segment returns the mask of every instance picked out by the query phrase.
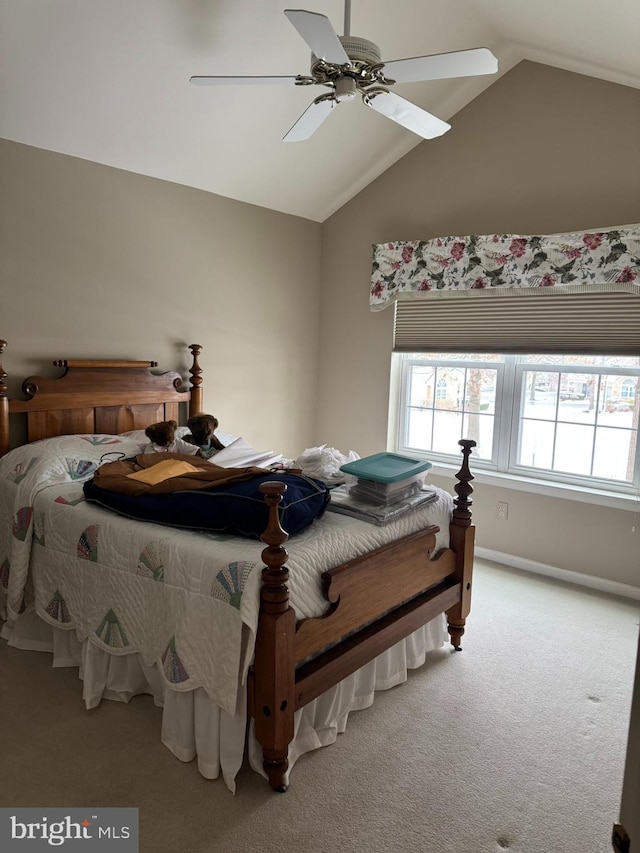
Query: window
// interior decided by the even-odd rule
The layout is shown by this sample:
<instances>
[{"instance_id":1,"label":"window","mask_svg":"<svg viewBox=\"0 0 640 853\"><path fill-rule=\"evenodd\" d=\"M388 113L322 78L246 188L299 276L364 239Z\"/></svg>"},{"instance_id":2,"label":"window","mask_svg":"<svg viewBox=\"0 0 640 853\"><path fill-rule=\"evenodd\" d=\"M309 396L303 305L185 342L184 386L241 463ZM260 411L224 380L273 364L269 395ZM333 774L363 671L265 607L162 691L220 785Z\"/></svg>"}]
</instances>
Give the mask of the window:
<instances>
[{"instance_id":1,"label":"window","mask_svg":"<svg viewBox=\"0 0 640 853\"><path fill-rule=\"evenodd\" d=\"M640 486L640 455L637 451L640 404L640 357L456 354L397 354L400 373L397 451L427 456L432 461L459 462L458 439L464 437L476 440L474 467L514 475L636 495Z\"/></svg>"},{"instance_id":2,"label":"window","mask_svg":"<svg viewBox=\"0 0 640 853\"><path fill-rule=\"evenodd\" d=\"M633 380L627 379L622 383L621 390L621 397L629 400L633 400L635 398L636 384Z\"/></svg>"}]
</instances>

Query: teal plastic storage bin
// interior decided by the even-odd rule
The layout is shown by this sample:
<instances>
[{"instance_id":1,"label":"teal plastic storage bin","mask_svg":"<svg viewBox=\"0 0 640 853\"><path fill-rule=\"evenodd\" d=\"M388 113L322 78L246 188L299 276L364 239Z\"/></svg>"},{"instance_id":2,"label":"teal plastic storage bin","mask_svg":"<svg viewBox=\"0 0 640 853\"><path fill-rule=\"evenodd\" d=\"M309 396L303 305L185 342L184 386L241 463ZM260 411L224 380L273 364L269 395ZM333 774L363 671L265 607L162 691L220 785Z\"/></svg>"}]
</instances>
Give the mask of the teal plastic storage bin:
<instances>
[{"instance_id":1,"label":"teal plastic storage bin","mask_svg":"<svg viewBox=\"0 0 640 853\"><path fill-rule=\"evenodd\" d=\"M382 452L352 462L346 463L340 467L341 471L359 478L380 483L390 484L413 478L426 471L431 467L431 463L392 453Z\"/></svg>"}]
</instances>

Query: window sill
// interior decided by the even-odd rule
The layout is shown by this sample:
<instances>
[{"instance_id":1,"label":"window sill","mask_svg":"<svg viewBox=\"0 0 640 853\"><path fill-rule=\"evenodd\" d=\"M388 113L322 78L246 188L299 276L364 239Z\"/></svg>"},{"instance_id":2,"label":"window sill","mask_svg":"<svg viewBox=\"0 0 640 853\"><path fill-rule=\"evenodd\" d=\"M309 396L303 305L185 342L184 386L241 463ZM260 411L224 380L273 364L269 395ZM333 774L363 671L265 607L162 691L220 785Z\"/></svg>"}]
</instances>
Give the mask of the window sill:
<instances>
[{"instance_id":1,"label":"window sill","mask_svg":"<svg viewBox=\"0 0 640 853\"><path fill-rule=\"evenodd\" d=\"M474 468L472 458L470 466L475 482L545 496L636 512L640 511L640 494L628 495L596 489L589 489L564 483L560 483ZM429 473L438 476L453 476L459 469L459 465L451 465L440 462L434 463Z\"/></svg>"}]
</instances>

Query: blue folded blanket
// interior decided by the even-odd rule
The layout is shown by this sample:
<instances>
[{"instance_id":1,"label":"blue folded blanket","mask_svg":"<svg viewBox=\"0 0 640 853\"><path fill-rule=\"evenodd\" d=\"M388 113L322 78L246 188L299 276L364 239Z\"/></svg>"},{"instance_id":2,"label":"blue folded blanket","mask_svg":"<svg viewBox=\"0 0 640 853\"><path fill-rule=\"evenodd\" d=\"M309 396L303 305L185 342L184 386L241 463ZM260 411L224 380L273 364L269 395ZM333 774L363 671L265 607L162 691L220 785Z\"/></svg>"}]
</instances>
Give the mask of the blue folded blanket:
<instances>
[{"instance_id":1,"label":"blue folded blanket","mask_svg":"<svg viewBox=\"0 0 640 853\"><path fill-rule=\"evenodd\" d=\"M302 531L323 514L330 499L329 489L323 482L299 474L285 473L255 475L250 479L207 488L163 494L130 495L104 489L96 485L93 478L84 484L85 499L129 518L183 528L229 533L259 539L268 525L268 507L259 489L260 483L278 481L284 482L287 487L279 507L279 516L282 527L291 537Z\"/></svg>"}]
</instances>

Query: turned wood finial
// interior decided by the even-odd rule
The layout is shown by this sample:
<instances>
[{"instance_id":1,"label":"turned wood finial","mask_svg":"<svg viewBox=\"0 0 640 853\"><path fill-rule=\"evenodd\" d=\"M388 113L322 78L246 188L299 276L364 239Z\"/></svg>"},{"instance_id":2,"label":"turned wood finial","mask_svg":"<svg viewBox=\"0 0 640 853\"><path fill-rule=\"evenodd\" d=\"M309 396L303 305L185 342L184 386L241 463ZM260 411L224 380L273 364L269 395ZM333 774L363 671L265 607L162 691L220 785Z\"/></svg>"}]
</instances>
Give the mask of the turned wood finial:
<instances>
[{"instance_id":1,"label":"turned wood finial","mask_svg":"<svg viewBox=\"0 0 640 853\"><path fill-rule=\"evenodd\" d=\"M269 511L269 519L267 527L260 539L268 546L262 551L262 558L266 566L262 571L262 587L261 594L264 611L272 613L280 613L287 610L289 595L287 584L288 580L288 570L285 564L288 557L288 552L283 546L289 537L280 524L278 509L287 488L286 484L278 481L266 481L259 486L259 491L264 495Z\"/></svg>"},{"instance_id":2,"label":"turned wood finial","mask_svg":"<svg viewBox=\"0 0 640 853\"><path fill-rule=\"evenodd\" d=\"M6 340L0 340L0 457L9 451L9 402L7 392L7 386L4 380L8 377L4 370L1 362L2 356L7 345Z\"/></svg>"},{"instance_id":3,"label":"turned wood finial","mask_svg":"<svg viewBox=\"0 0 640 853\"><path fill-rule=\"evenodd\" d=\"M203 346L197 344L193 344L188 346L193 356L192 364L189 370L190 376L191 394L189 410L190 417L203 411L203 403L202 372L198 359Z\"/></svg>"},{"instance_id":4,"label":"turned wood finial","mask_svg":"<svg viewBox=\"0 0 640 853\"><path fill-rule=\"evenodd\" d=\"M461 439L458 443L462 449L463 461L460 469L456 475L457 482L454 487L457 496L454 500L455 507L453 513L453 523L462 527L467 527L471 525L472 517L470 508L473 502L470 498L474 488L469 484L474 478L469 469L469 457L473 448L477 444L475 440L469 439Z\"/></svg>"},{"instance_id":5,"label":"turned wood finial","mask_svg":"<svg viewBox=\"0 0 640 853\"><path fill-rule=\"evenodd\" d=\"M203 380L201 379L202 370L199 364L198 359L202 349L201 345L193 344L188 346L191 351L193 359L189 372L191 377L191 386L198 389L201 385Z\"/></svg>"},{"instance_id":6,"label":"turned wood finial","mask_svg":"<svg viewBox=\"0 0 640 853\"><path fill-rule=\"evenodd\" d=\"M7 387L4 381L7 377L7 375L3 368L1 361L2 357L7 346L7 342L4 340L0 340L0 396L6 396L7 391Z\"/></svg>"}]
</instances>

